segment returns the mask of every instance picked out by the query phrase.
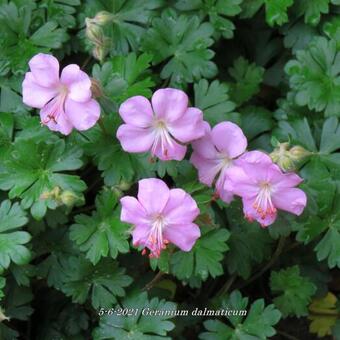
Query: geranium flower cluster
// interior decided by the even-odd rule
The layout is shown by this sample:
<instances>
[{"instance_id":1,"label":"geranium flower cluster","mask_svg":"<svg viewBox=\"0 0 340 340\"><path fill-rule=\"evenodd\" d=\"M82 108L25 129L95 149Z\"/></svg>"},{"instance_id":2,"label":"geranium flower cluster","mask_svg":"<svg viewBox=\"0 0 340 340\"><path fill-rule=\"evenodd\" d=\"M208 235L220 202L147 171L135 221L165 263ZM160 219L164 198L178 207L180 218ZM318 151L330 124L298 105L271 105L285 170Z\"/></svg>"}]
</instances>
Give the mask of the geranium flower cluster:
<instances>
[{"instance_id":1,"label":"geranium flower cluster","mask_svg":"<svg viewBox=\"0 0 340 340\"><path fill-rule=\"evenodd\" d=\"M172 160L183 160L187 151L187 144L191 143L193 150L190 161L197 168L200 181L208 186L215 186L215 197L220 197L225 203L230 203L235 195L242 198L244 215L250 221L257 220L264 228L275 221L279 209L298 215L302 213L306 204L306 194L296 187L303 180L295 173L283 173L265 152L257 151L247 152L247 140L240 127L230 121L222 122L211 128L209 124L203 120L203 114L200 109L188 106L189 102L187 95L179 89L166 88L157 90L150 100L142 96L133 96L120 105L119 113L124 122L117 131L117 137L125 151L133 153L149 152L163 161ZM139 181L138 199L128 196L122 198L121 220L134 225L133 233L133 242L135 246L142 246L150 250L150 257L159 257L162 250L171 242L184 251L190 251L200 235L200 228L193 222L200 212L195 201L190 195L181 189L170 189L162 180L151 178ZM92 97L90 78L76 65L69 65L64 68L59 78L59 63L52 55L38 54L29 61L30 71L26 75L23 84L23 100L25 104L40 109L41 122L52 130L67 135L74 129L87 130L96 123L100 115L100 106Z\"/></svg>"},{"instance_id":2,"label":"geranium flower cluster","mask_svg":"<svg viewBox=\"0 0 340 340\"><path fill-rule=\"evenodd\" d=\"M240 196L243 202L245 216L249 220L256 220L264 227L273 223L277 215L277 208L297 215L301 214L306 204L306 195L302 190L295 188L303 179L293 173L283 173L267 154L260 151L246 152L247 140L240 127L231 122L222 122L211 128L209 124L203 120L203 114L201 110L188 106L188 98L184 92L180 90L167 88L156 91L152 97L151 104L145 97L135 96L125 101L121 106L119 112L125 124L121 125L117 132L117 137L120 141L124 150L128 152L143 152L150 151L153 156L157 156L162 160L183 160L187 149L186 143L191 142L193 151L190 161L198 170L200 181L209 186L215 185L217 196L229 204L235 195Z\"/></svg>"}]
</instances>

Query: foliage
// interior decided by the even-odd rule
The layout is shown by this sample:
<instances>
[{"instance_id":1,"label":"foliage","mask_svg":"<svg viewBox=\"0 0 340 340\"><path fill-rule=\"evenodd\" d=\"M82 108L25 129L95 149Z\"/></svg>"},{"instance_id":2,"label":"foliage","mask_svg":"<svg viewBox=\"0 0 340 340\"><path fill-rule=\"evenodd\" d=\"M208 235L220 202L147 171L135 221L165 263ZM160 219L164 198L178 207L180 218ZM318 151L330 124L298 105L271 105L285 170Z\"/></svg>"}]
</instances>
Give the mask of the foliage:
<instances>
[{"instance_id":1,"label":"foliage","mask_svg":"<svg viewBox=\"0 0 340 340\"><path fill-rule=\"evenodd\" d=\"M265 339L273 337L310 338L307 330L315 336L340 338L338 272L340 265L340 0L114 0L0 0L0 276L0 339L137 339ZM181 88L189 97L189 106L199 108L211 127L224 121L232 121L241 127L248 141L247 151L262 150L269 154L283 145L289 150L289 169L304 179L299 186L307 194L307 205L300 217L280 210L276 222L267 229L246 219L239 199L227 204L217 197L213 189L199 182L198 173L190 161L192 150L190 144L184 161L159 161L149 153L135 154L124 152L117 137L117 130L122 123L118 107L132 96L143 96L149 99L156 90L165 87ZM62 67L75 63L92 78L92 91L101 108L101 120L88 131L73 131L68 137L52 131L40 123L39 110L23 105L22 86L29 60L38 53L54 54ZM140 178L162 178L170 188L181 188L190 194L197 203L201 213L194 222L200 227L201 236L187 253L170 243L157 259L142 256L140 247L132 243L131 232L134 226L121 222L120 198L124 195L136 197ZM246 315L192 315L192 310L246 310ZM147 315L147 311L171 311L157 315ZM187 310L188 316L175 314Z\"/></svg>"}]
</instances>

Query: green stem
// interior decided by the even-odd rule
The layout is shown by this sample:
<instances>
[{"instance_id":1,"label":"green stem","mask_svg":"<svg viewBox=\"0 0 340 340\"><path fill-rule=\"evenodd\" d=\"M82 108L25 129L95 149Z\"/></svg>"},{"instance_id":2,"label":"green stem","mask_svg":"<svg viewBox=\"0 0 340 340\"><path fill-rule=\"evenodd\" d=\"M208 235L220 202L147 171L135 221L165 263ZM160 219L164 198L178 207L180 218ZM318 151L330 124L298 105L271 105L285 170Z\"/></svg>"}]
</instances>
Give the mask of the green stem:
<instances>
[{"instance_id":1,"label":"green stem","mask_svg":"<svg viewBox=\"0 0 340 340\"><path fill-rule=\"evenodd\" d=\"M218 292L216 296L219 297L227 293L235 280L237 276L235 275L237 274L233 274L233 275L229 277L229 278L226 282Z\"/></svg>"},{"instance_id":2,"label":"green stem","mask_svg":"<svg viewBox=\"0 0 340 340\"><path fill-rule=\"evenodd\" d=\"M161 271L159 271L153 279L148 283L147 283L143 289L144 290L150 290L161 278L165 273Z\"/></svg>"},{"instance_id":3,"label":"green stem","mask_svg":"<svg viewBox=\"0 0 340 340\"><path fill-rule=\"evenodd\" d=\"M104 135L108 135L108 133L103 122L102 118L99 118L98 123L101 129L104 134Z\"/></svg>"}]
</instances>

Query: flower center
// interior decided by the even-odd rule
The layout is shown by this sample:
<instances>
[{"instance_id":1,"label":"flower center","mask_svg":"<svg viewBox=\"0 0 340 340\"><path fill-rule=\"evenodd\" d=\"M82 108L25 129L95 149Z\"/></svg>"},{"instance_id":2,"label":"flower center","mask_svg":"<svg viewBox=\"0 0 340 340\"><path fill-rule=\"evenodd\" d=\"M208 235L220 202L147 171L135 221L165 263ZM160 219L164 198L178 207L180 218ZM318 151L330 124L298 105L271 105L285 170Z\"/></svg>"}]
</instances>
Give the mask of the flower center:
<instances>
[{"instance_id":1,"label":"flower center","mask_svg":"<svg viewBox=\"0 0 340 340\"><path fill-rule=\"evenodd\" d=\"M155 119L153 123L153 127L155 132L155 137L151 150L151 154L154 156L158 147L160 147L163 155L168 158L168 148L173 146L173 142L171 137L167 128L167 125L165 121L161 119Z\"/></svg>"},{"instance_id":2,"label":"flower center","mask_svg":"<svg viewBox=\"0 0 340 340\"><path fill-rule=\"evenodd\" d=\"M166 221L165 217L161 214L156 214L152 217L151 222L151 229L148 238L148 248L150 249L150 253L149 257L159 257L162 250L166 248L166 246L169 242L169 241L163 238L163 231L166 226Z\"/></svg>"},{"instance_id":3,"label":"flower center","mask_svg":"<svg viewBox=\"0 0 340 340\"><path fill-rule=\"evenodd\" d=\"M51 104L50 111L42 122L44 124L46 124L52 121L56 124L57 124L57 120L59 116L61 111L64 111L64 105L66 98L68 94L68 89L66 85L61 83L58 87L58 94L55 98L54 97L50 103Z\"/></svg>"},{"instance_id":4,"label":"flower center","mask_svg":"<svg viewBox=\"0 0 340 340\"><path fill-rule=\"evenodd\" d=\"M265 219L266 216L271 215L271 216L275 214L276 213L276 209L273 204L271 199L272 187L270 183L266 181L260 183L260 189L256 198L253 205L254 209L260 214L262 219Z\"/></svg>"}]
</instances>

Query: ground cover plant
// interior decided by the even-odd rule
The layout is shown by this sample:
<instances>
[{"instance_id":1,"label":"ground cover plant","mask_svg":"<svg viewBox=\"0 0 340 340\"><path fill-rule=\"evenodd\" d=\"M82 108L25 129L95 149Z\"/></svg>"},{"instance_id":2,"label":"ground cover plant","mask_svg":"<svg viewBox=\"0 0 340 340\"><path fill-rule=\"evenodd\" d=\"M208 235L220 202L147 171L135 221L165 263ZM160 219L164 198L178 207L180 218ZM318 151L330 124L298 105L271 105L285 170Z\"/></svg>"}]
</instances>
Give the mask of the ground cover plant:
<instances>
[{"instance_id":1,"label":"ground cover plant","mask_svg":"<svg viewBox=\"0 0 340 340\"><path fill-rule=\"evenodd\" d=\"M340 124L340 0L0 0L0 339L74 340L87 339L204 339L340 339Z\"/></svg>"}]
</instances>

